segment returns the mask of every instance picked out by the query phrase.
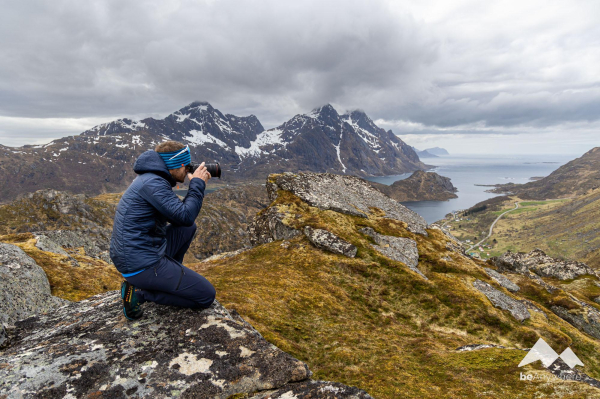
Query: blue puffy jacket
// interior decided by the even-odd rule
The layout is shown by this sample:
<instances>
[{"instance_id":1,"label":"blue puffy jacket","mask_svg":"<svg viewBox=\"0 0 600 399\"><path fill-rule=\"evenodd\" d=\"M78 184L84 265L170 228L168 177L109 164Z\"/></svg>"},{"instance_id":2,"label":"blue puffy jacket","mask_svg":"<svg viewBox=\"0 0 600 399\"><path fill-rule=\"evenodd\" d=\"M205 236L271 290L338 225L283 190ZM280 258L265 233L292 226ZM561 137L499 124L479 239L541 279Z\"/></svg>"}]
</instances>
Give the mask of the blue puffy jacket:
<instances>
[{"instance_id":1,"label":"blue puffy jacket","mask_svg":"<svg viewBox=\"0 0 600 399\"><path fill-rule=\"evenodd\" d=\"M182 202L172 190L176 183L157 152L150 150L140 155L134 165L134 170L138 175L124 193L117 207L110 245L110 256L118 271L123 274L131 273L145 269L156 263L165 255L166 247L166 227L168 222L174 225L191 226L199 213L202 205L205 187L205 181L199 178L194 178L190 181L188 193Z\"/></svg>"}]
</instances>

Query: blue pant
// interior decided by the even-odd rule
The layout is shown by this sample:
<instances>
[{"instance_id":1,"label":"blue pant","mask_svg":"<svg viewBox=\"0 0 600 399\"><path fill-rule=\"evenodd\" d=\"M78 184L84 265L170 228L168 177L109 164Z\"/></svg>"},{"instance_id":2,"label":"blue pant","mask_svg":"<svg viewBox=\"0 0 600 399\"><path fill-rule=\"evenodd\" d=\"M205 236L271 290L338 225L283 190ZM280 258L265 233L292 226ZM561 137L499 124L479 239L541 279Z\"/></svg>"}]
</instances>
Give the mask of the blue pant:
<instances>
[{"instance_id":1,"label":"blue pant","mask_svg":"<svg viewBox=\"0 0 600 399\"><path fill-rule=\"evenodd\" d=\"M139 296L140 303L149 302L186 308L207 308L212 304L215 298L216 290L206 278L186 267L182 263L184 256L190 245L196 231L196 223L189 227L168 225L167 230L167 242L166 255L153 266L136 275L125 279L139 290L135 292Z\"/></svg>"}]
</instances>

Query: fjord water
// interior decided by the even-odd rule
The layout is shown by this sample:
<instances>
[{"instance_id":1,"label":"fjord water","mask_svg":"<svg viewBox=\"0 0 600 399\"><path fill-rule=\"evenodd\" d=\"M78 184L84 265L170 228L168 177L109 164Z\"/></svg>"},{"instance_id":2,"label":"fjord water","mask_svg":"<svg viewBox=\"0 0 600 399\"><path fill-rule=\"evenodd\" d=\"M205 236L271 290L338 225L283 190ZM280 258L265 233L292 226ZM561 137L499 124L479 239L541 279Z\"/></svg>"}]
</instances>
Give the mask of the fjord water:
<instances>
[{"instance_id":1,"label":"fjord water","mask_svg":"<svg viewBox=\"0 0 600 399\"><path fill-rule=\"evenodd\" d=\"M427 164L437 166L431 171L450 178L453 185L458 189L457 198L446 201L428 201L406 202L401 203L424 217L429 224L444 218L449 212L468 208L483 200L499 195L485 192L493 187L475 186L480 183L485 185L511 183L529 183L531 177L544 177L548 175L559 167L581 155L566 155L562 154L542 155L526 155L522 154L506 156L494 155L469 155L454 155L435 158L423 158L422 161ZM379 177L370 177L369 180L389 185L398 180L408 178L412 173Z\"/></svg>"}]
</instances>

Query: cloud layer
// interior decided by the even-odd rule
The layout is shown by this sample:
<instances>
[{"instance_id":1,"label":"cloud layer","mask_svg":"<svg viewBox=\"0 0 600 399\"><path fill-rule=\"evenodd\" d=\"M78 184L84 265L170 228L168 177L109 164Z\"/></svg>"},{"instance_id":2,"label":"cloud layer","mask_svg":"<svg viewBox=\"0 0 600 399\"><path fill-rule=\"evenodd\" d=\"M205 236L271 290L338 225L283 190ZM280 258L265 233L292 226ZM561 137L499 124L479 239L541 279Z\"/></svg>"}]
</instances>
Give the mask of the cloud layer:
<instances>
[{"instance_id":1,"label":"cloud layer","mask_svg":"<svg viewBox=\"0 0 600 399\"><path fill-rule=\"evenodd\" d=\"M141 2L56 0L52 2L31 0L4 5L0 19L0 144L25 138L28 130L61 137L52 128L64 124L66 135L87 122L124 116L163 116L194 100L206 100L225 112L243 115L254 113L269 127L327 102L341 109L360 108L401 135L425 130L430 134L448 134L447 129L480 134L527 132L545 134L562 126L578 127L587 133L600 119L600 79L597 74L600 56L600 13L594 1L562 2L541 1L489 2L474 1L452 2L437 1L405 2L376 0L366 1L312 1L291 2L278 0L150 1Z\"/></svg>"}]
</instances>

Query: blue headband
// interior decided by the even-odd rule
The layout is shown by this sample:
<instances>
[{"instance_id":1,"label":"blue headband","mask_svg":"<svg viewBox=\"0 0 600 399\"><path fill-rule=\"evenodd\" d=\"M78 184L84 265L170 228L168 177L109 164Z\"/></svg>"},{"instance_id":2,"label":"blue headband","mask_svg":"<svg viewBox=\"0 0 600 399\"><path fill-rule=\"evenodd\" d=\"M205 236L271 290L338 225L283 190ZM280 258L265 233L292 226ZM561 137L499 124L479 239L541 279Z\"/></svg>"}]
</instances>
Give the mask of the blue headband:
<instances>
[{"instance_id":1,"label":"blue headband","mask_svg":"<svg viewBox=\"0 0 600 399\"><path fill-rule=\"evenodd\" d=\"M185 166L189 165L191 161L191 157L189 147L187 146L180 150L169 152L158 152L158 153L165 163L168 170L181 168L182 165Z\"/></svg>"}]
</instances>

